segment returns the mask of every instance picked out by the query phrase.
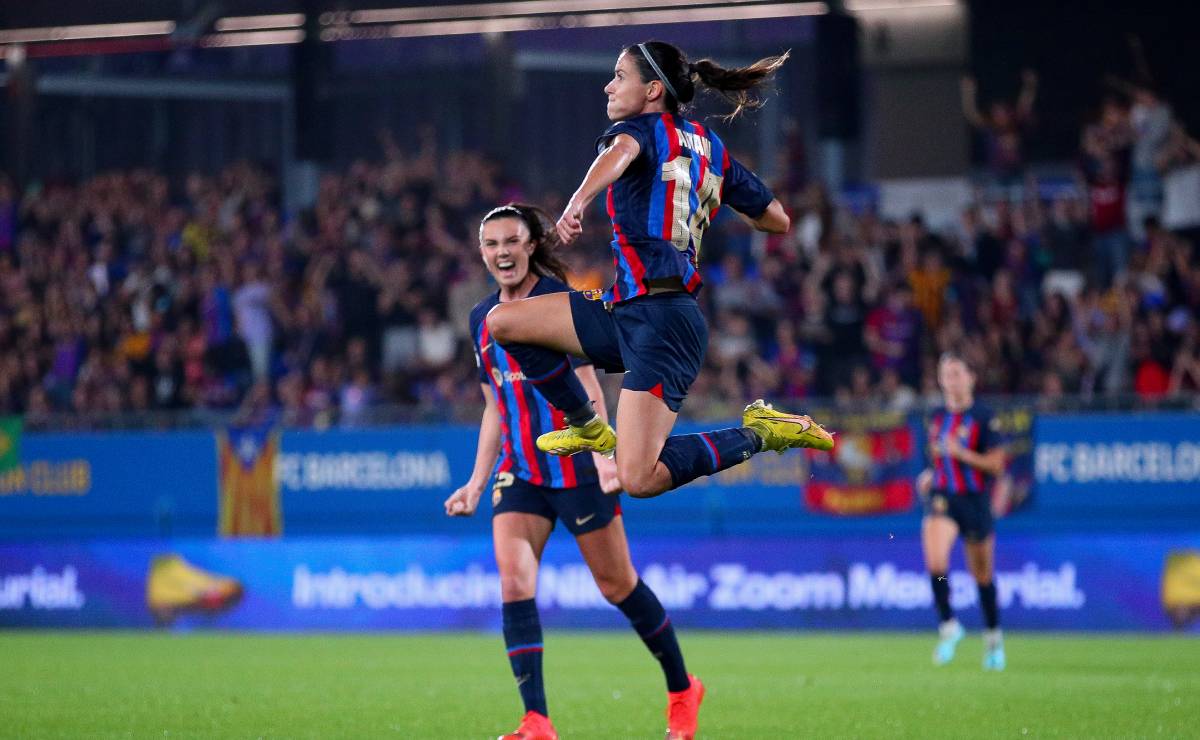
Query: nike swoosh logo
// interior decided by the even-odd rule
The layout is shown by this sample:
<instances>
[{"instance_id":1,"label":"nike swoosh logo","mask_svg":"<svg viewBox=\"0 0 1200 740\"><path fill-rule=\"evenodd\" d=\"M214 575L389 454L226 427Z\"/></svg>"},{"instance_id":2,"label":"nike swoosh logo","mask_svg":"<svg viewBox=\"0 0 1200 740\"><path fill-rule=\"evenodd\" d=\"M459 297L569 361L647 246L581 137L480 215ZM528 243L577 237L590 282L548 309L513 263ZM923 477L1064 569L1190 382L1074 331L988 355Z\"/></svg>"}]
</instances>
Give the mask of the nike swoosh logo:
<instances>
[{"instance_id":1,"label":"nike swoosh logo","mask_svg":"<svg viewBox=\"0 0 1200 740\"><path fill-rule=\"evenodd\" d=\"M811 422L805 420L797 417L773 417L771 421L795 424L802 427L802 431L811 428Z\"/></svg>"},{"instance_id":2,"label":"nike swoosh logo","mask_svg":"<svg viewBox=\"0 0 1200 740\"><path fill-rule=\"evenodd\" d=\"M489 342L481 347L481 352L485 353L492 347L493 343L494 342Z\"/></svg>"},{"instance_id":3,"label":"nike swoosh logo","mask_svg":"<svg viewBox=\"0 0 1200 740\"><path fill-rule=\"evenodd\" d=\"M531 674L525 674L518 678L516 684L519 687L531 679Z\"/></svg>"},{"instance_id":4,"label":"nike swoosh logo","mask_svg":"<svg viewBox=\"0 0 1200 740\"><path fill-rule=\"evenodd\" d=\"M581 526L585 524L596 516L595 512L589 515L581 518L577 517L575 520L576 526Z\"/></svg>"}]
</instances>

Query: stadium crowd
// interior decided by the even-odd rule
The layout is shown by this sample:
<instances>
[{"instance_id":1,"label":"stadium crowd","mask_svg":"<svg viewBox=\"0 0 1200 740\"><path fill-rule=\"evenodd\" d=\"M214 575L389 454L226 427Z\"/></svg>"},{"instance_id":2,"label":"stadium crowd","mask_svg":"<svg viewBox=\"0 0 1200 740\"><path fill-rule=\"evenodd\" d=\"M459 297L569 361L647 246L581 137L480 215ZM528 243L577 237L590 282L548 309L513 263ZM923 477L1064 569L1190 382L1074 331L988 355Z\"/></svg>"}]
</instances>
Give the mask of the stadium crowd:
<instances>
[{"instance_id":1,"label":"stadium crowd","mask_svg":"<svg viewBox=\"0 0 1200 740\"><path fill-rule=\"evenodd\" d=\"M475 399L475 373L466 336L468 310L491 289L475 248L477 218L495 204L528 197L488 157L468 151L439 152L433 140L408 153L385 140L385 157L322 175L315 206L293 215L282 213L276 179L243 163L212 176L194 174L176 189L160 174L144 171L110 172L79 183L48 182L20 193L0 175L0 411L38 419L174 409L277 408L286 424L360 423L382 404L437 409ZM1019 169L1017 196L983 197L963 211L957 228L931 231L919 214L896 222L838 204L818 183L805 183L786 155L776 191L793 216L793 230L783 238L758 235L725 211L704 240L704 302L711 328L710 356L684 410L695 416L729 413L757 396L792 405L817 395L904 409L935 390L934 361L940 351L956 348L979 370L982 393L1164 398L1200 390L1200 262L1194 253L1200 218L1200 145L1185 134L1150 90L1138 90L1128 103L1110 99L1082 134L1077 185L1047 192L1030 183L1018 158L1003 160L1006 184ZM606 223L596 212L583 242L568 253L579 287L602 287L609 275ZM551 194L539 202L557 214L562 198Z\"/></svg>"}]
</instances>

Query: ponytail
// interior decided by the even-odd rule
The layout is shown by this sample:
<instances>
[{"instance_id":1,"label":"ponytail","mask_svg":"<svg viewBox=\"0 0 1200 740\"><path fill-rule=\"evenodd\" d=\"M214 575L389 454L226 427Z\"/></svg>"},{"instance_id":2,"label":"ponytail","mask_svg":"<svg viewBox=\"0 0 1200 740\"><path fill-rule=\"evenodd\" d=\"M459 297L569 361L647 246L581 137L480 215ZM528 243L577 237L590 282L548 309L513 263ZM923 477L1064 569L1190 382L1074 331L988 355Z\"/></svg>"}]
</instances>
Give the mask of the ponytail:
<instances>
[{"instance_id":1,"label":"ponytail","mask_svg":"<svg viewBox=\"0 0 1200 740\"><path fill-rule=\"evenodd\" d=\"M724 116L725 120L732 120L746 110L754 110L762 107L766 101L758 94L759 90L790 56L790 52L761 59L746 67L724 68L711 59L704 59L691 63L678 47L662 41L651 41L626 47L624 51L636 64L643 82L660 81L663 85L667 109L673 113L678 113L681 107L691 103L699 85L715 92L734 106L733 110Z\"/></svg>"},{"instance_id":2,"label":"ponytail","mask_svg":"<svg viewBox=\"0 0 1200 740\"><path fill-rule=\"evenodd\" d=\"M480 228L488 222L502 218L518 218L526 224L534 249L529 258L530 270L539 276L555 278L563 282L567 282L567 268L555 251L560 241L552 220L546 212L537 206L518 203L512 203L496 208L486 214L481 221Z\"/></svg>"},{"instance_id":3,"label":"ponytail","mask_svg":"<svg viewBox=\"0 0 1200 740\"><path fill-rule=\"evenodd\" d=\"M790 56L790 51L780 55L761 59L748 66L726 69L709 59L703 59L689 66L690 70L704 86L715 91L734 106L733 110L725 116L726 120L732 120L746 110L757 110L765 104L765 100L757 93L759 87L777 71Z\"/></svg>"}]
</instances>

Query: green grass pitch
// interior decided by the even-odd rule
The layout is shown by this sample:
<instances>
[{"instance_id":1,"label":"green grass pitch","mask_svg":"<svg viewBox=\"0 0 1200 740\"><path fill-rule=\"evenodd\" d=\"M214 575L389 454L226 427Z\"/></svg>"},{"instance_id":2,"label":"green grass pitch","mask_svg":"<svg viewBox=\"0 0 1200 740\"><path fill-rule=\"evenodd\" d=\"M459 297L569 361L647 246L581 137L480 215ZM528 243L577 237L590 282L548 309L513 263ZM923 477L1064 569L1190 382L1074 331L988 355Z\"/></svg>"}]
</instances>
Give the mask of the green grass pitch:
<instances>
[{"instance_id":1,"label":"green grass pitch","mask_svg":"<svg viewBox=\"0 0 1200 740\"><path fill-rule=\"evenodd\" d=\"M324 635L69 633L0 631L0 737L20 737L443 738L493 738L514 728L522 712L498 634ZM701 738L898 737L1197 737L1200 727L1200 639L1175 637L1008 635L1009 670L999 675L980 671L981 640L969 635L953 665L936 670L929 662L933 634L821 634L684 632L680 636L690 667L710 687L700 718ZM546 638L547 691L551 713L563 738L662 738L665 694L659 669L633 634L548 631Z\"/></svg>"}]
</instances>

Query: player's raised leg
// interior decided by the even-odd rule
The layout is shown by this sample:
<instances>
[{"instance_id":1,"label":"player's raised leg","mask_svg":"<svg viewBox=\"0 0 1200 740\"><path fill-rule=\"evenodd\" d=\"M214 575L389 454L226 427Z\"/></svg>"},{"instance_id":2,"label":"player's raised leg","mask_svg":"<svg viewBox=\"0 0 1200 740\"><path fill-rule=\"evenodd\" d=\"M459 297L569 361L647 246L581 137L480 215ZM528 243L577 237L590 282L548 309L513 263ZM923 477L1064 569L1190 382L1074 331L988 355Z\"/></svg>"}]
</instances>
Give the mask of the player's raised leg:
<instances>
[{"instance_id":1,"label":"player's raised leg","mask_svg":"<svg viewBox=\"0 0 1200 740\"><path fill-rule=\"evenodd\" d=\"M568 448L554 447L555 439L539 440L538 445L543 451L567 454L588 450L610 455L615 445L615 436L610 426L599 418L572 368L569 355L585 357L574 325L568 293L553 293L497 305L488 315L486 321L490 334L522 367L527 380L554 406L564 413L570 427L566 432L578 441L579 446Z\"/></svg>"},{"instance_id":2,"label":"player's raised leg","mask_svg":"<svg viewBox=\"0 0 1200 740\"><path fill-rule=\"evenodd\" d=\"M671 472L660 458L677 416L657 397L647 391L633 391L626 388L621 390L617 408L617 425L628 432L618 439L616 459L619 479L625 491L635 497L650 497L670 489L673 484Z\"/></svg>"},{"instance_id":3,"label":"player's raised leg","mask_svg":"<svg viewBox=\"0 0 1200 740\"><path fill-rule=\"evenodd\" d=\"M967 564L977 584L980 604L983 613L985 629L983 666L984 670L1002 671L1006 666L1006 658L1002 633L1000 627L996 588L994 581L994 557L995 535L992 534L980 541L966 543L965 549Z\"/></svg>"},{"instance_id":4,"label":"player's raised leg","mask_svg":"<svg viewBox=\"0 0 1200 740\"><path fill-rule=\"evenodd\" d=\"M638 576L631 561L622 518L618 515L606 527L577 536L578 546L603 596L625 615L650 652L658 661L663 671L668 693L667 717L668 725L667 737L672 740L690 740L696 733L698 712L704 693L703 682L687 673L682 653L672 623L657 596Z\"/></svg>"},{"instance_id":5,"label":"player's raised leg","mask_svg":"<svg viewBox=\"0 0 1200 740\"><path fill-rule=\"evenodd\" d=\"M540 558L554 523L545 517L527 513L507 512L493 516L493 534L496 559L501 581L504 637L507 653L525 711L520 727L513 733L503 736L506 740L556 740L557 735L549 718L544 686L542 632L535 599Z\"/></svg>"},{"instance_id":6,"label":"player's raised leg","mask_svg":"<svg viewBox=\"0 0 1200 740\"><path fill-rule=\"evenodd\" d=\"M790 415L768 408L760 400L746 409L743 425L694 434L669 435L677 416L659 396L650 391L622 390L617 412L618 426L622 431L617 447L618 474L624 488L632 496L642 498L653 497L682 486L699 477L712 474L749 460L753 455L766 449L779 450L803 446L830 449L833 439L808 417Z\"/></svg>"},{"instance_id":7,"label":"player's raised leg","mask_svg":"<svg viewBox=\"0 0 1200 740\"><path fill-rule=\"evenodd\" d=\"M939 620L939 640L933 654L933 660L936 665L943 665L951 661L964 634L964 630L954 615L950 602L949 561L951 550L959 532L958 524L947 515L931 514L924 517L922 524L922 546Z\"/></svg>"}]
</instances>

